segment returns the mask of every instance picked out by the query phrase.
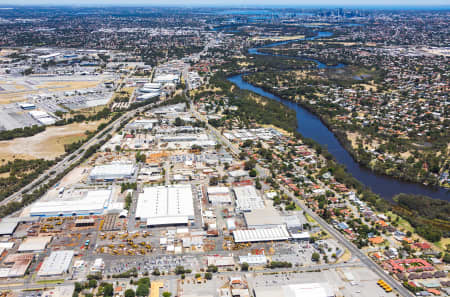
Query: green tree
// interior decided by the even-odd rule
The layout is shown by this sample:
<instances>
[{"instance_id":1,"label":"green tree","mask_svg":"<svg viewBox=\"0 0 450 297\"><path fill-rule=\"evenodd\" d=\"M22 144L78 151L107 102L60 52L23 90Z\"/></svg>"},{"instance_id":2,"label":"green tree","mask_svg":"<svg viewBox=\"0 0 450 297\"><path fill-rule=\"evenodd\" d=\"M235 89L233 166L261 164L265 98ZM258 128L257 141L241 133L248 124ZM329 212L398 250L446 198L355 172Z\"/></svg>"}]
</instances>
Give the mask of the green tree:
<instances>
[{"instance_id":1,"label":"green tree","mask_svg":"<svg viewBox=\"0 0 450 297\"><path fill-rule=\"evenodd\" d=\"M132 289L127 289L124 294L125 297L135 297L135 295L136 295L134 290Z\"/></svg>"},{"instance_id":2,"label":"green tree","mask_svg":"<svg viewBox=\"0 0 450 297\"><path fill-rule=\"evenodd\" d=\"M244 271L248 271L249 267L249 264L247 262L243 262L241 266L241 270Z\"/></svg>"}]
</instances>

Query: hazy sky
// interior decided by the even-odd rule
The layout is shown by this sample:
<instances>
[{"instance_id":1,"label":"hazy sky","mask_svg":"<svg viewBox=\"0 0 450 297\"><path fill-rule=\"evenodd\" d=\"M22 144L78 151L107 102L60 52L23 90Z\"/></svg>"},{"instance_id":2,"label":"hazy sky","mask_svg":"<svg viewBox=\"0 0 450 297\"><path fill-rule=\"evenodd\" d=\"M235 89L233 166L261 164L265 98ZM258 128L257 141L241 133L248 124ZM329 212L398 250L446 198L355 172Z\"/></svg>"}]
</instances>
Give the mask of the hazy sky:
<instances>
[{"instance_id":1,"label":"hazy sky","mask_svg":"<svg viewBox=\"0 0 450 297\"><path fill-rule=\"evenodd\" d=\"M153 5L162 6L238 6L242 7L249 6L281 5L290 6L337 6L341 7L348 6L407 6L450 6L450 0L374 0L368 0L364 1L358 0L341 0L337 1L329 0L246 0L160 0L58 0L0 0L0 5L4 6L11 5L99 5L142 5L151 6Z\"/></svg>"}]
</instances>

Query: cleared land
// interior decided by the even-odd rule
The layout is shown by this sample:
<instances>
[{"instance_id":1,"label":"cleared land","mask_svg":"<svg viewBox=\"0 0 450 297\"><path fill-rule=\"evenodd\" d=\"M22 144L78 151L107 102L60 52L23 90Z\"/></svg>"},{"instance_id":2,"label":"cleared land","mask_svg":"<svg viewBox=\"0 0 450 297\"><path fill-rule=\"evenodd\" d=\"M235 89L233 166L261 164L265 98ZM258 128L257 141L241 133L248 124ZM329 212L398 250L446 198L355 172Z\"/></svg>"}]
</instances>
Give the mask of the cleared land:
<instances>
[{"instance_id":1,"label":"cleared land","mask_svg":"<svg viewBox=\"0 0 450 297\"><path fill-rule=\"evenodd\" d=\"M43 132L31 137L14 139L0 142L0 158L3 162L19 158L26 159L34 159L38 158L53 159L64 153L64 145L77 141L86 137L85 132L87 130L91 131L95 130L102 121L95 121L97 122L81 123L76 123L60 127L49 127Z\"/></svg>"}]
</instances>

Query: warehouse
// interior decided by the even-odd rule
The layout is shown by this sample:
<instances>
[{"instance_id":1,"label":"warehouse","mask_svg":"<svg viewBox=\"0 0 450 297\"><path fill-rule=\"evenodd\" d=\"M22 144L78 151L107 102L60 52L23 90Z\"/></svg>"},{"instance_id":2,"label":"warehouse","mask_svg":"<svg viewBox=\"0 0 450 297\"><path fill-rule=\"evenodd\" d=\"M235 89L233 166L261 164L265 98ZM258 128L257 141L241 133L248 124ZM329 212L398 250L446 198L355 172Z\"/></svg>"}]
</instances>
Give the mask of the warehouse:
<instances>
[{"instance_id":1,"label":"warehouse","mask_svg":"<svg viewBox=\"0 0 450 297\"><path fill-rule=\"evenodd\" d=\"M266 265L268 262L268 260L266 256L264 255L254 255L250 254L246 256L239 256L239 263L241 264L246 263L250 265Z\"/></svg>"},{"instance_id":2,"label":"warehouse","mask_svg":"<svg viewBox=\"0 0 450 297\"><path fill-rule=\"evenodd\" d=\"M228 187L212 186L211 188L211 186L207 188L208 201L213 204L231 204L232 202L230 191Z\"/></svg>"},{"instance_id":3,"label":"warehouse","mask_svg":"<svg viewBox=\"0 0 450 297\"><path fill-rule=\"evenodd\" d=\"M6 259L4 260L3 264L11 267L3 269L0 273L0 277L22 277L24 276L34 257L34 254L30 253L25 253L27 254L14 254L8 255Z\"/></svg>"},{"instance_id":4,"label":"warehouse","mask_svg":"<svg viewBox=\"0 0 450 297\"><path fill-rule=\"evenodd\" d=\"M335 295L328 284L324 283L307 283L303 284L293 284L281 286L261 287L256 287L254 292L256 297L270 297L274 296L285 297L334 297Z\"/></svg>"},{"instance_id":5,"label":"warehouse","mask_svg":"<svg viewBox=\"0 0 450 297\"><path fill-rule=\"evenodd\" d=\"M271 227L283 224L283 221L277 210L271 206L264 207L266 208L255 209L250 212L245 212L244 217L247 227L251 229L258 228L264 228Z\"/></svg>"},{"instance_id":6,"label":"warehouse","mask_svg":"<svg viewBox=\"0 0 450 297\"><path fill-rule=\"evenodd\" d=\"M32 205L30 212L31 216L51 217L56 216L77 216L101 214L107 209L111 199L112 191L110 190L94 190L92 191L81 191L79 198L73 195L70 200L57 200L41 202L38 202Z\"/></svg>"},{"instance_id":7,"label":"warehouse","mask_svg":"<svg viewBox=\"0 0 450 297\"><path fill-rule=\"evenodd\" d=\"M98 181L114 181L119 180L132 179L135 175L136 171L136 167L134 164L126 163L118 163L114 164L110 164L106 165L95 166L90 173L89 178L91 182Z\"/></svg>"},{"instance_id":8,"label":"warehouse","mask_svg":"<svg viewBox=\"0 0 450 297\"><path fill-rule=\"evenodd\" d=\"M236 197L236 210L243 212L248 212L256 209L260 209L265 207L262 199L257 192L255 187L251 185L246 185L248 186L232 187Z\"/></svg>"},{"instance_id":9,"label":"warehouse","mask_svg":"<svg viewBox=\"0 0 450 297\"><path fill-rule=\"evenodd\" d=\"M269 228L263 228L251 230L239 230L233 231L233 235L235 243L248 242L256 242L277 241L288 240L290 237L285 225L280 225L275 227Z\"/></svg>"},{"instance_id":10,"label":"warehouse","mask_svg":"<svg viewBox=\"0 0 450 297\"><path fill-rule=\"evenodd\" d=\"M191 185L174 185L170 186L166 186L148 187L144 188L144 192L139 195L136 210L136 219L147 220L147 226L154 226L181 225L187 225L189 221L194 219L194 211L192 190Z\"/></svg>"},{"instance_id":11,"label":"warehouse","mask_svg":"<svg viewBox=\"0 0 450 297\"><path fill-rule=\"evenodd\" d=\"M19 221L15 218L4 218L0 223L0 236L5 235L12 235L16 229L18 225Z\"/></svg>"},{"instance_id":12,"label":"warehouse","mask_svg":"<svg viewBox=\"0 0 450 297\"><path fill-rule=\"evenodd\" d=\"M74 255L74 250L65 250L63 251L53 251L44 261L37 275L40 276L53 276L60 275L68 271Z\"/></svg>"},{"instance_id":13,"label":"warehouse","mask_svg":"<svg viewBox=\"0 0 450 297\"><path fill-rule=\"evenodd\" d=\"M52 236L40 236L36 237L29 237L25 239L19 247L17 252L43 252L52 239Z\"/></svg>"}]
</instances>

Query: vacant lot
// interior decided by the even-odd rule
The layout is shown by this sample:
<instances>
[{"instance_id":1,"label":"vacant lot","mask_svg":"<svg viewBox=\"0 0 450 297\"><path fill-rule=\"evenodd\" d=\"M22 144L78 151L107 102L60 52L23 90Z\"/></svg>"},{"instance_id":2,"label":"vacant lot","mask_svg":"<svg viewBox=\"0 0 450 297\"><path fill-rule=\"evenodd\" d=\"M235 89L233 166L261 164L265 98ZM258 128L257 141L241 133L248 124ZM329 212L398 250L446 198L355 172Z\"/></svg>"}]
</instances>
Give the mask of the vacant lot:
<instances>
[{"instance_id":1,"label":"vacant lot","mask_svg":"<svg viewBox=\"0 0 450 297\"><path fill-rule=\"evenodd\" d=\"M0 141L0 158L3 162L17 158L28 159L44 158L45 159L53 159L64 153L64 145L83 139L87 130L91 131L95 130L101 121L85 123L76 123L60 127L49 127L43 132L31 137L23 138L19 138L7 141Z\"/></svg>"}]
</instances>

